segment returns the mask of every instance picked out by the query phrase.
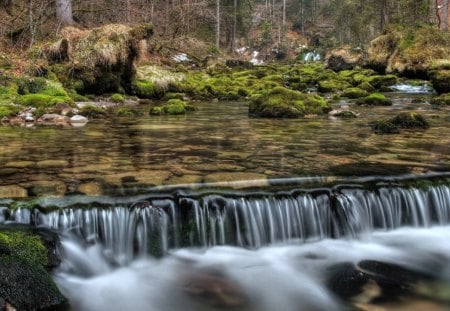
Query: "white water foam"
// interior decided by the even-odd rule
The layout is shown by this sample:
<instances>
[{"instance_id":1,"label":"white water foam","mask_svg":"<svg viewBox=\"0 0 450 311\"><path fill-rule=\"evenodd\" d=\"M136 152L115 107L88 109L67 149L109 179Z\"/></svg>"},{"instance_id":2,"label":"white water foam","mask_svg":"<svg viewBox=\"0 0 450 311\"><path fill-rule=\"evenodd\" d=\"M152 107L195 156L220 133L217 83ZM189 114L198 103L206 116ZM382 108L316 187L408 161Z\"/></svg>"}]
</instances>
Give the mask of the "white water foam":
<instances>
[{"instance_id":1,"label":"white water foam","mask_svg":"<svg viewBox=\"0 0 450 311\"><path fill-rule=\"evenodd\" d=\"M233 310L257 311L340 310L344 308L325 286L324 281L328 268L340 263L357 263L363 260L376 260L400 265L414 270L436 275L445 282L450 282L450 226L426 228L404 228L388 232L376 232L365 236L357 240L324 240L312 243L292 243L288 245L277 245L254 250L223 246L203 250L188 248L180 249L161 259L147 258L134 261L129 265L121 268L113 268L101 254L101 249L97 246L84 247L74 239L68 239L63 242L67 256L60 270L55 276L56 282L70 301L74 310L93 311L105 310L164 311L206 311L219 310L220 306L208 298L208 292L217 295L232 305L239 298L245 297L246 304L233 306ZM210 270L218 272L225 284L214 290L214 280L210 288L202 288L198 280L211 278ZM193 290L189 287L192 283L198 284ZM221 309L232 309L230 305ZM221 292L225 287L228 291Z\"/></svg>"}]
</instances>

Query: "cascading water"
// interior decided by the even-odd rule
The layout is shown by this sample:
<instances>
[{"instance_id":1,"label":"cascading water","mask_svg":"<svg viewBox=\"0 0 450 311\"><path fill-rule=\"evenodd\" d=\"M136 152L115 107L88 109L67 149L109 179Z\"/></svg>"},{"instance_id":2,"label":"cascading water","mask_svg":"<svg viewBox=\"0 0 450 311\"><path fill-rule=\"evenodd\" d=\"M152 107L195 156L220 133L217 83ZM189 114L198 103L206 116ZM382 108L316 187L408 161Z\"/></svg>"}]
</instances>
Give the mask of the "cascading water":
<instances>
[{"instance_id":1,"label":"cascading water","mask_svg":"<svg viewBox=\"0 0 450 311\"><path fill-rule=\"evenodd\" d=\"M386 295L386 281L390 292L395 278L408 276L406 283L394 286L396 291L407 287L411 292L425 280L447 284L450 280L450 187L447 183L401 186L394 182L383 181L375 184L340 185L329 188L267 192L259 191L238 192L209 190L201 192L178 191L119 200L115 202L91 201L84 207L65 206L48 212L43 208L31 210L20 208L9 214L3 209L1 217L8 221L31 224L56 229L63 233L63 247L66 258L56 276L56 281L71 303L74 310L202 310L232 309L249 311L276 310L343 310L348 307L341 299L352 298L344 288L355 286L357 292L375 280L380 282L381 296ZM450 310L444 306L450 301L448 296L439 302L440 310ZM409 278L410 274L426 275L418 282ZM399 277L398 270L407 269ZM361 286L361 274L365 283Z\"/></svg>"}]
</instances>

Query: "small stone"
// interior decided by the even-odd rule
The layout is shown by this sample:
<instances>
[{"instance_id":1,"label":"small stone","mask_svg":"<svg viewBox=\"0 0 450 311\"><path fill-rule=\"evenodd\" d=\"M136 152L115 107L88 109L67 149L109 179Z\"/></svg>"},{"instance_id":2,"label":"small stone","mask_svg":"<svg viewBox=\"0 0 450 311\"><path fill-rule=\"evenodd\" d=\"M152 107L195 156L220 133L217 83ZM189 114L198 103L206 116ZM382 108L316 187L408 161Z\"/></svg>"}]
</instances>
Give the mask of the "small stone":
<instances>
[{"instance_id":1,"label":"small stone","mask_svg":"<svg viewBox=\"0 0 450 311\"><path fill-rule=\"evenodd\" d=\"M70 118L70 123L73 124L86 124L88 121L89 120L85 117L81 115L75 115Z\"/></svg>"},{"instance_id":2,"label":"small stone","mask_svg":"<svg viewBox=\"0 0 450 311\"><path fill-rule=\"evenodd\" d=\"M331 117L348 118L356 118L359 114L356 113L352 111L348 110L333 110L329 112L329 114Z\"/></svg>"}]
</instances>

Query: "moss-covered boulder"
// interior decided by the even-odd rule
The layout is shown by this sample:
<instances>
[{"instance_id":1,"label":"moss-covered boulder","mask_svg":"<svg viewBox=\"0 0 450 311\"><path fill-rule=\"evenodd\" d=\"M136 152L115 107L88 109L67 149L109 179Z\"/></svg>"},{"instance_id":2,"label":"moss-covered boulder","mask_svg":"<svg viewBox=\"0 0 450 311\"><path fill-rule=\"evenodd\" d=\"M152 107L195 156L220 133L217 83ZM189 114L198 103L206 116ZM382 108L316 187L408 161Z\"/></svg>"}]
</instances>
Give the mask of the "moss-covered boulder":
<instances>
[{"instance_id":1,"label":"moss-covered boulder","mask_svg":"<svg viewBox=\"0 0 450 311\"><path fill-rule=\"evenodd\" d=\"M356 104L360 105L377 106L387 106L392 105L392 101L385 96L384 94L380 93L373 93L363 98L361 98L356 101Z\"/></svg>"},{"instance_id":2,"label":"moss-covered boulder","mask_svg":"<svg viewBox=\"0 0 450 311\"><path fill-rule=\"evenodd\" d=\"M182 115L189 111L196 111L195 107L190 105L186 102L182 100L178 99L170 99L164 104L152 107L149 111L150 115Z\"/></svg>"},{"instance_id":3,"label":"moss-covered boulder","mask_svg":"<svg viewBox=\"0 0 450 311\"><path fill-rule=\"evenodd\" d=\"M426 129L430 127L429 123L423 115L415 113L411 113L405 112L407 113L400 113L390 120L391 123L403 129Z\"/></svg>"},{"instance_id":4,"label":"moss-covered boulder","mask_svg":"<svg viewBox=\"0 0 450 311\"><path fill-rule=\"evenodd\" d=\"M445 93L447 94L442 94L439 96L433 98L430 102L432 105L441 106L450 106L450 93Z\"/></svg>"},{"instance_id":5,"label":"moss-covered boulder","mask_svg":"<svg viewBox=\"0 0 450 311\"><path fill-rule=\"evenodd\" d=\"M450 69L434 69L429 72L430 77L433 87L439 94L446 93L450 93Z\"/></svg>"},{"instance_id":6,"label":"moss-covered boulder","mask_svg":"<svg viewBox=\"0 0 450 311\"><path fill-rule=\"evenodd\" d=\"M345 89L341 95L348 98L353 99L364 97L365 97L369 94L368 93L367 91L357 87L351 87L353 88L349 88Z\"/></svg>"},{"instance_id":7,"label":"moss-covered boulder","mask_svg":"<svg viewBox=\"0 0 450 311\"><path fill-rule=\"evenodd\" d=\"M352 86L347 82L346 81L334 80L322 80L324 81L319 81L318 88L319 91L325 93L340 91L341 91L350 87Z\"/></svg>"},{"instance_id":8,"label":"moss-covered boulder","mask_svg":"<svg viewBox=\"0 0 450 311\"><path fill-rule=\"evenodd\" d=\"M377 120L372 124L372 128L376 134L392 134L399 133L401 129L426 129L430 127L430 124L422 114L412 113L401 113L397 115L393 118L388 120Z\"/></svg>"},{"instance_id":9,"label":"moss-covered boulder","mask_svg":"<svg viewBox=\"0 0 450 311\"><path fill-rule=\"evenodd\" d=\"M330 105L321 97L317 95L306 94L281 87L277 87L264 94L256 95L251 98L251 102L249 106L249 115L257 117L276 118L296 118L301 117L307 114L321 114L326 113L331 110Z\"/></svg>"},{"instance_id":10,"label":"moss-covered boulder","mask_svg":"<svg viewBox=\"0 0 450 311\"><path fill-rule=\"evenodd\" d=\"M47 270L54 267L60 262L55 263L56 247L58 240L57 235L45 230L25 227L7 226L0 226L0 303L3 301L18 310L40 310L61 307L67 304L66 300L59 291ZM6 309L6 305L0 305L1 310Z\"/></svg>"},{"instance_id":11,"label":"moss-covered boulder","mask_svg":"<svg viewBox=\"0 0 450 311\"><path fill-rule=\"evenodd\" d=\"M397 73L404 76L411 77L418 77L422 78L426 77L434 61L440 59L448 59L450 56L450 33L440 31L437 27L429 25L422 25L414 28L394 25L385 31L385 33L372 41L368 50L368 54L365 65L383 73Z\"/></svg>"},{"instance_id":12,"label":"moss-covered boulder","mask_svg":"<svg viewBox=\"0 0 450 311\"><path fill-rule=\"evenodd\" d=\"M61 38L50 46L43 49L48 59L56 63L52 68L65 82L66 86L70 86L82 93L89 93L102 94L106 92L116 92L124 89L128 91L131 89L131 82L134 75L134 69L133 64L140 51L140 41L149 39L153 33L153 26L146 24L138 25L134 27L118 24L113 24L87 30L83 30L72 27L66 27L60 31ZM54 57L59 54L63 57Z\"/></svg>"}]
</instances>

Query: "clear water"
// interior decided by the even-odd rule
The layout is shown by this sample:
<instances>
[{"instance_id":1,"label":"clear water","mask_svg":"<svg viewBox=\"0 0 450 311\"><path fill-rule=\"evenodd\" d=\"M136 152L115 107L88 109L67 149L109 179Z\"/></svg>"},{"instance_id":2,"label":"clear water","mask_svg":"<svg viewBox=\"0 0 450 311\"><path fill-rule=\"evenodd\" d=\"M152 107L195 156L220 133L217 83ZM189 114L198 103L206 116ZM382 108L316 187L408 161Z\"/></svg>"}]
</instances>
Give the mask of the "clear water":
<instances>
[{"instance_id":1,"label":"clear water","mask_svg":"<svg viewBox=\"0 0 450 311\"><path fill-rule=\"evenodd\" d=\"M85 193L91 195L146 191L151 186L244 180L263 180L267 178L314 176L360 176L412 174L450 170L450 109L435 110L426 102L431 94L409 94L396 92L388 95L396 101L392 107L353 107L351 103L344 101L335 104L336 108L346 106L361 114L359 118L346 120L322 118L311 118L287 120L253 119L247 116L248 107L246 103L221 102L217 103L197 103L199 111L180 117L138 117L130 119L119 118L111 121L93 120L82 128L68 128L64 129L52 127L22 128L0 127L0 186L17 185L33 196ZM405 131L396 135L377 135L372 133L369 123L376 119L390 117L401 111L415 111L425 114L431 122L431 128L425 131ZM2 187L0 195L4 197L19 190ZM424 99L423 103L411 103L414 98Z\"/></svg>"}]
</instances>

